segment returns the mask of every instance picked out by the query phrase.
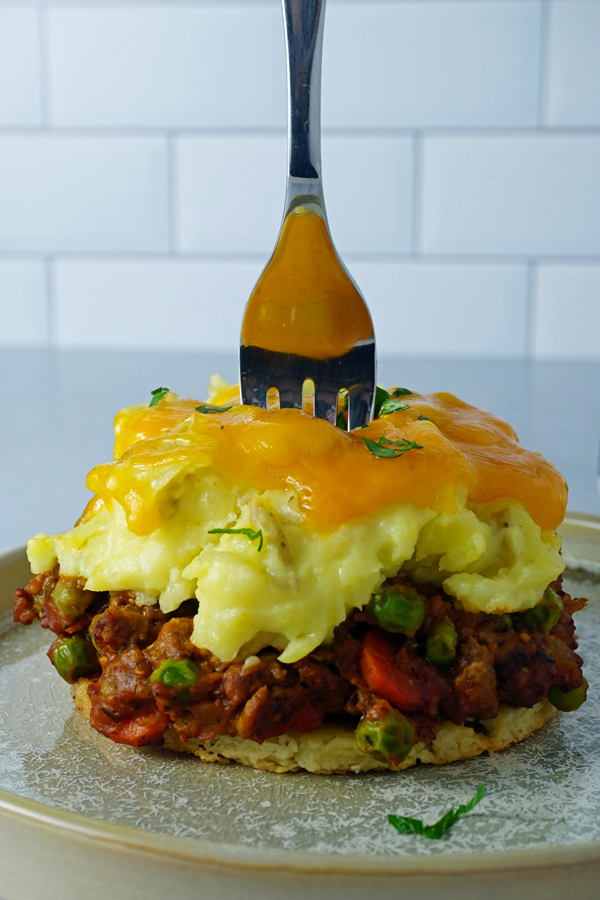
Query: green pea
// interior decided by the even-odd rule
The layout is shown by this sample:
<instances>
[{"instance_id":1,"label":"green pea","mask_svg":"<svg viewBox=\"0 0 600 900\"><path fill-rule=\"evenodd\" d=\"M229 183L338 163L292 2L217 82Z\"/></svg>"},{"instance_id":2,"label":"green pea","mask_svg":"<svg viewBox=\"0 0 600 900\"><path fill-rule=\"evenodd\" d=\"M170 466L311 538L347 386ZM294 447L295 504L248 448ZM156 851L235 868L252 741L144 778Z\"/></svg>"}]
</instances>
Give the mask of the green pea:
<instances>
[{"instance_id":1,"label":"green pea","mask_svg":"<svg viewBox=\"0 0 600 900\"><path fill-rule=\"evenodd\" d=\"M513 624L511 615L507 613L508 614L494 615L490 615L490 619L494 622L500 623L508 627L508 628L512 628L512 624Z\"/></svg>"},{"instance_id":2,"label":"green pea","mask_svg":"<svg viewBox=\"0 0 600 900\"><path fill-rule=\"evenodd\" d=\"M383 587L373 593L368 604L368 609L382 628L390 632L403 633L409 636L414 635L424 620L425 612L425 604L423 598L414 590L410 588L403 588L397 585Z\"/></svg>"},{"instance_id":3,"label":"green pea","mask_svg":"<svg viewBox=\"0 0 600 900\"><path fill-rule=\"evenodd\" d=\"M427 635L426 642L426 659L434 665L441 667L449 665L453 662L456 656L457 632L450 623L442 622L433 626Z\"/></svg>"},{"instance_id":4,"label":"green pea","mask_svg":"<svg viewBox=\"0 0 600 900\"><path fill-rule=\"evenodd\" d=\"M356 730L356 739L359 749L365 752L376 754L382 757L393 765L397 765L405 759L416 742L416 737L414 729L410 722L399 712L393 711L384 720L372 721L362 718Z\"/></svg>"},{"instance_id":5,"label":"green pea","mask_svg":"<svg viewBox=\"0 0 600 900\"><path fill-rule=\"evenodd\" d=\"M556 685L552 685L548 692L548 699L555 708L561 711L568 712L578 709L586 699L588 685L587 681L583 679L582 685L567 692L563 693Z\"/></svg>"},{"instance_id":6,"label":"green pea","mask_svg":"<svg viewBox=\"0 0 600 900\"><path fill-rule=\"evenodd\" d=\"M551 588L547 588L544 593L542 600L533 608L523 611L520 615L521 620L528 629L537 629L548 633L557 623L563 610L563 604L561 599Z\"/></svg>"},{"instance_id":7,"label":"green pea","mask_svg":"<svg viewBox=\"0 0 600 900\"><path fill-rule=\"evenodd\" d=\"M189 688L196 682L200 674L197 666L191 659L173 660L169 659L163 661L150 677L150 682L158 682L169 688Z\"/></svg>"},{"instance_id":8,"label":"green pea","mask_svg":"<svg viewBox=\"0 0 600 900\"><path fill-rule=\"evenodd\" d=\"M90 658L84 641L78 635L61 640L56 644L52 653L52 661L60 676L69 683L74 683L79 677L87 677L97 671L97 666Z\"/></svg>"},{"instance_id":9,"label":"green pea","mask_svg":"<svg viewBox=\"0 0 600 900\"><path fill-rule=\"evenodd\" d=\"M54 589L52 596L55 605L61 613L68 616L75 617L80 615L85 611L92 601L94 597L93 593L76 587L71 581L60 579Z\"/></svg>"}]
</instances>

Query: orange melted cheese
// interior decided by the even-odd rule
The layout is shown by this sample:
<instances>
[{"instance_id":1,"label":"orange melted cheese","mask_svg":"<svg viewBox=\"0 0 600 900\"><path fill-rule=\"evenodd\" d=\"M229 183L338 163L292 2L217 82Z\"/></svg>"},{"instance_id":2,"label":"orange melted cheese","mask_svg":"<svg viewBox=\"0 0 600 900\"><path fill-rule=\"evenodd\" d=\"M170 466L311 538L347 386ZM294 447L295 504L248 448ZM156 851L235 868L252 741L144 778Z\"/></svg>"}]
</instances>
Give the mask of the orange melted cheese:
<instances>
[{"instance_id":1,"label":"orange melted cheese","mask_svg":"<svg viewBox=\"0 0 600 900\"><path fill-rule=\"evenodd\" d=\"M365 303L338 259L323 219L316 213L304 207L299 207L286 217L276 249L247 304L242 330L243 345L319 359L340 356L352 349L356 342L373 337L373 325Z\"/></svg>"},{"instance_id":2,"label":"orange melted cheese","mask_svg":"<svg viewBox=\"0 0 600 900\"><path fill-rule=\"evenodd\" d=\"M519 501L543 530L552 531L563 521L568 491L564 479L550 463L521 446L513 429L498 418L464 403L448 393L406 396L409 409L379 418L366 427L349 433L294 409L269 411L237 404L228 411L209 415L195 411L198 401L162 399L156 407L121 411L115 421L115 463L95 467L88 476L87 485L109 506L113 498L125 508L129 529L139 535L149 534L161 524L160 489L174 471L182 479L209 465L231 483L244 484L259 490L294 488L298 493L301 509L318 530L328 531L345 522L370 513L388 502L400 500L450 513L455 511L456 485L464 485L470 502L482 503L504 497ZM423 446L394 459L373 456L362 439L376 440L382 435L393 440L407 439ZM92 501L82 520L88 519L98 509L98 501ZM418 415L427 416L431 421L419 420Z\"/></svg>"}]
</instances>

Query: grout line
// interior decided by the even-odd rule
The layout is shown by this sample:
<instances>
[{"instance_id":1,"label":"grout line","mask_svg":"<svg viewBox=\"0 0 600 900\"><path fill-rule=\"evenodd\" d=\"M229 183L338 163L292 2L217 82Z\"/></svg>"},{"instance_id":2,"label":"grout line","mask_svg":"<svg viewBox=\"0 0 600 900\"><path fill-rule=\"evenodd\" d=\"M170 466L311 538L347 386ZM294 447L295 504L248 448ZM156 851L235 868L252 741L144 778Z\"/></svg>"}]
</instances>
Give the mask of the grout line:
<instances>
[{"instance_id":1,"label":"grout line","mask_svg":"<svg viewBox=\"0 0 600 900\"><path fill-rule=\"evenodd\" d=\"M131 251L55 251L52 255L53 260L93 262L105 261L110 262L137 261L178 261L182 263L209 262L253 263L263 261L269 256L272 247L261 252L244 253L235 251L211 252ZM532 257L528 254L437 253L419 254L418 261L424 264L516 265L527 265ZM358 262L389 264L416 261L413 253L371 253L343 252L344 259L351 259ZM600 265L600 255L546 255L538 254L535 261L539 265ZM43 250L36 251L0 250L0 261L39 260Z\"/></svg>"},{"instance_id":2,"label":"grout line","mask_svg":"<svg viewBox=\"0 0 600 900\"><path fill-rule=\"evenodd\" d=\"M537 121L538 128L544 127L545 132L545 121L547 117L548 87L549 45L550 30L551 8L549 0L542 0L541 15L540 40L540 54L538 80L538 98Z\"/></svg>"},{"instance_id":3,"label":"grout line","mask_svg":"<svg viewBox=\"0 0 600 900\"><path fill-rule=\"evenodd\" d=\"M423 138L420 133L415 133L413 141L413 168L412 191L412 210L411 221L412 237L411 246L412 256L417 256L421 255L422 242L422 188Z\"/></svg>"},{"instance_id":4,"label":"grout line","mask_svg":"<svg viewBox=\"0 0 600 900\"><path fill-rule=\"evenodd\" d=\"M56 309L55 278L55 260L54 256L48 256L45 261L46 275L47 309L48 345L51 348L57 348L57 332Z\"/></svg>"},{"instance_id":5,"label":"grout line","mask_svg":"<svg viewBox=\"0 0 600 900\"><path fill-rule=\"evenodd\" d=\"M53 6L61 8L99 8L139 7L210 8L218 9L222 7L245 8L249 5L248 0L144 0L109 0L103 3L98 0L40 0L47 3L52 2ZM439 3L439 0L376 0L379 4L392 6L397 5L414 5L416 1L421 5ZM39 0L0 0L0 5L11 7L34 6L41 5ZM329 0L330 5L367 5L370 0ZM252 0L251 5L255 7L271 7L280 5L280 0ZM571 0L555 0L561 3L573 2ZM481 0L466 0L473 3L482 2ZM499 0L482 0L491 3Z\"/></svg>"},{"instance_id":6,"label":"grout line","mask_svg":"<svg viewBox=\"0 0 600 900\"><path fill-rule=\"evenodd\" d=\"M49 71L48 36L48 28L47 9L43 6L39 6L38 11L39 44L40 64L40 92L42 127L42 131L47 131L50 126L50 103L49 80L50 76Z\"/></svg>"},{"instance_id":7,"label":"grout line","mask_svg":"<svg viewBox=\"0 0 600 900\"><path fill-rule=\"evenodd\" d=\"M247 0L109 0L105 3L100 0L0 0L0 7L33 7L50 5L54 8L67 9L79 8L90 9L117 9L122 6L126 8L158 8L163 7L172 8L195 8L200 7L218 9L224 6L231 8L247 8ZM280 0L252 0L252 7L268 7L280 5ZM380 2L396 2L396 0L380 0ZM350 2L363 2L363 0L350 0Z\"/></svg>"},{"instance_id":8,"label":"grout line","mask_svg":"<svg viewBox=\"0 0 600 900\"><path fill-rule=\"evenodd\" d=\"M398 138L413 139L417 136L424 137L450 138L531 137L537 136L576 137L581 136L600 137L600 125L585 126L545 125L536 126L509 126L503 127L465 126L410 128L395 127L389 128L362 127L350 128L322 128L323 137L344 137L348 139L381 138ZM183 138L204 137L243 138L262 138L272 136L284 137L286 133L284 128L263 127L247 128L232 126L228 128L208 126L204 127L140 126L54 126L0 126L0 136L6 137L36 134L48 130L60 136L123 137L163 137L171 135ZM43 103L49 105L49 97Z\"/></svg>"},{"instance_id":9,"label":"grout line","mask_svg":"<svg viewBox=\"0 0 600 900\"><path fill-rule=\"evenodd\" d=\"M169 254L172 256L176 254L176 249L178 242L178 214L177 181L175 135L170 132L167 136L168 193L168 242Z\"/></svg>"},{"instance_id":10,"label":"grout line","mask_svg":"<svg viewBox=\"0 0 600 900\"><path fill-rule=\"evenodd\" d=\"M537 304L538 264L536 260L531 259L528 263L527 270L527 291L526 322L526 336L525 348L526 358L530 359L534 359Z\"/></svg>"}]
</instances>

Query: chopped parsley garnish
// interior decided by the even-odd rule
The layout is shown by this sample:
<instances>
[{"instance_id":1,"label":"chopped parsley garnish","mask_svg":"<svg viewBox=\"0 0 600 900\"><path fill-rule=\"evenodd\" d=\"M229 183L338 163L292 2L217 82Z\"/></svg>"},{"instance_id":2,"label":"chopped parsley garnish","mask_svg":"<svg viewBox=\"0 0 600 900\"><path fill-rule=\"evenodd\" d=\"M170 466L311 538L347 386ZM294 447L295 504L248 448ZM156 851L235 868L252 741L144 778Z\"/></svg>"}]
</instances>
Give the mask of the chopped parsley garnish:
<instances>
[{"instance_id":1,"label":"chopped parsley garnish","mask_svg":"<svg viewBox=\"0 0 600 900\"><path fill-rule=\"evenodd\" d=\"M382 403L379 413L380 417L385 415L410 409L409 405L395 398L391 397Z\"/></svg>"},{"instance_id":2,"label":"chopped parsley garnish","mask_svg":"<svg viewBox=\"0 0 600 900\"><path fill-rule=\"evenodd\" d=\"M378 386L376 386L375 393L375 397L373 411L373 419L377 419L379 417L382 404L390 397L390 394L386 391Z\"/></svg>"},{"instance_id":3,"label":"chopped parsley garnish","mask_svg":"<svg viewBox=\"0 0 600 900\"><path fill-rule=\"evenodd\" d=\"M371 453L376 456L387 458L394 458L402 456L406 452L415 449L423 449L422 445L415 442L404 439L396 440L389 439L382 436L376 442L364 437L362 439Z\"/></svg>"},{"instance_id":4,"label":"chopped parsley garnish","mask_svg":"<svg viewBox=\"0 0 600 900\"><path fill-rule=\"evenodd\" d=\"M473 798L466 804L460 806L455 810L453 806L434 824L426 826L422 820L402 816L388 815L388 821L400 834L411 833L420 835L432 839L441 839L462 815L466 815L480 802L485 795L485 785L480 784Z\"/></svg>"},{"instance_id":5,"label":"chopped parsley garnish","mask_svg":"<svg viewBox=\"0 0 600 900\"><path fill-rule=\"evenodd\" d=\"M199 412L204 414L208 414L223 413L229 411L232 407L232 405L218 407L220 406L202 405L202 404L194 408Z\"/></svg>"},{"instance_id":6,"label":"chopped parsley garnish","mask_svg":"<svg viewBox=\"0 0 600 900\"><path fill-rule=\"evenodd\" d=\"M396 388L389 392L379 387L376 387L373 414L373 419L376 419L383 415L387 415L393 412L402 411L411 407L396 400L401 396L412 395L412 392L404 388Z\"/></svg>"},{"instance_id":7,"label":"chopped parsley garnish","mask_svg":"<svg viewBox=\"0 0 600 900\"><path fill-rule=\"evenodd\" d=\"M428 417L421 414L418 417L418 419L424 421L428 421L432 422L432 420Z\"/></svg>"},{"instance_id":8,"label":"chopped parsley garnish","mask_svg":"<svg viewBox=\"0 0 600 900\"><path fill-rule=\"evenodd\" d=\"M227 528L221 529L220 527L215 529L209 530L208 534L242 534L247 536L250 540L250 541L259 540L259 544L257 549L260 553L263 545L263 534L261 528L255 531L250 528L241 528L237 529Z\"/></svg>"},{"instance_id":9,"label":"chopped parsley garnish","mask_svg":"<svg viewBox=\"0 0 600 900\"><path fill-rule=\"evenodd\" d=\"M160 387L151 391L152 398L149 404L150 408L155 406L167 393L169 393L170 389L166 387Z\"/></svg>"}]
</instances>

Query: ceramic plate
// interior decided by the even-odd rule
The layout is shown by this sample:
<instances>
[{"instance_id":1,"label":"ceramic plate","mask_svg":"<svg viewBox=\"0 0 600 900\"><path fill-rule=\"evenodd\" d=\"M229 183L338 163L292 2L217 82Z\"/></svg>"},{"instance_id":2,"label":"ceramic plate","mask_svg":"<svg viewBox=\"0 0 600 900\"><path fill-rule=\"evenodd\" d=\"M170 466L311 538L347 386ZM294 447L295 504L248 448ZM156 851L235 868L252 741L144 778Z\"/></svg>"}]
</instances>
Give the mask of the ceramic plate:
<instances>
[{"instance_id":1,"label":"ceramic plate","mask_svg":"<svg viewBox=\"0 0 600 900\"><path fill-rule=\"evenodd\" d=\"M476 897L484 888L489 898L510 897L596 897L600 870L600 518L572 515L563 526L565 558L570 568L567 589L591 600L576 620L590 688L588 703L575 713L558 716L540 732L507 752L438 768L422 767L398 774L384 773L355 776L275 775L236 766L202 765L197 759L148 748L135 749L116 745L95 732L73 707L68 686L58 678L44 655L52 637L37 626L13 626L8 611L12 590L28 578L22 549L0 558L0 829L3 863L0 869L0 895L7 900L104 898L108 887L113 898L160 896L232 898L316 898L393 897ZM467 800L482 781L486 785L487 797L441 841L398 835L386 822L388 812L434 820L450 806Z\"/></svg>"}]
</instances>

